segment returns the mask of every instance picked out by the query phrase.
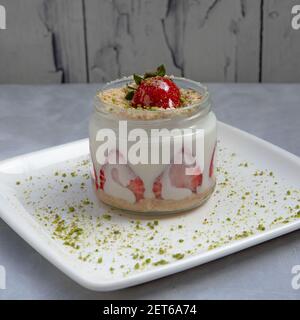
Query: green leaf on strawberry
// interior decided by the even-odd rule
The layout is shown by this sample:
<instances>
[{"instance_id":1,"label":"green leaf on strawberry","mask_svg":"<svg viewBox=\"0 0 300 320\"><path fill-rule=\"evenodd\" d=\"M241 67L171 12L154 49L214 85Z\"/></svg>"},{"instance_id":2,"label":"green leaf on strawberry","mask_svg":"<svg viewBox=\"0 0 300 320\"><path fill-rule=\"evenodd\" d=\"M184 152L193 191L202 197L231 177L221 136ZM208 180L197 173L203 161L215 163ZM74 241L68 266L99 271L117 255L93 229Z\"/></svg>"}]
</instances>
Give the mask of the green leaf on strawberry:
<instances>
[{"instance_id":1,"label":"green leaf on strawberry","mask_svg":"<svg viewBox=\"0 0 300 320\"><path fill-rule=\"evenodd\" d=\"M164 65L160 65L157 69L156 73L158 77L159 76L163 76L162 77L166 75L166 69Z\"/></svg>"},{"instance_id":2,"label":"green leaf on strawberry","mask_svg":"<svg viewBox=\"0 0 300 320\"><path fill-rule=\"evenodd\" d=\"M125 97L126 100L132 100L134 95L134 91L132 90L133 91L128 91Z\"/></svg>"},{"instance_id":3,"label":"green leaf on strawberry","mask_svg":"<svg viewBox=\"0 0 300 320\"><path fill-rule=\"evenodd\" d=\"M134 74L133 77L136 84L139 85L144 79L140 76L136 74Z\"/></svg>"},{"instance_id":4,"label":"green leaf on strawberry","mask_svg":"<svg viewBox=\"0 0 300 320\"><path fill-rule=\"evenodd\" d=\"M144 75L144 79L151 78L151 77L155 77L156 76L156 72L146 72Z\"/></svg>"},{"instance_id":5,"label":"green leaf on strawberry","mask_svg":"<svg viewBox=\"0 0 300 320\"><path fill-rule=\"evenodd\" d=\"M146 72L144 75L144 79L145 79L158 76L164 77L166 74L166 69L164 65L160 65L156 70L157 71L151 72Z\"/></svg>"}]
</instances>

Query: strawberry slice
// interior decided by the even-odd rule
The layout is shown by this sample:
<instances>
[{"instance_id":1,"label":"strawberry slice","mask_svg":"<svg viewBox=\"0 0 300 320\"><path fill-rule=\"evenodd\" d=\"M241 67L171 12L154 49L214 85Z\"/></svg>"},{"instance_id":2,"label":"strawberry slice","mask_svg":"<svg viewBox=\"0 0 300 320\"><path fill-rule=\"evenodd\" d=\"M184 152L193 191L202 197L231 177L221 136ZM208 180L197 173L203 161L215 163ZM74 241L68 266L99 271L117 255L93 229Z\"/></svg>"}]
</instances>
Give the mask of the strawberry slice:
<instances>
[{"instance_id":1,"label":"strawberry slice","mask_svg":"<svg viewBox=\"0 0 300 320\"><path fill-rule=\"evenodd\" d=\"M129 190L130 190L135 194L136 200L137 202L142 199L144 198L144 193L145 191L144 184L140 177L136 177L135 179L131 180L130 181L128 186L127 186Z\"/></svg>"},{"instance_id":2,"label":"strawberry slice","mask_svg":"<svg viewBox=\"0 0 300 320\"><path fill-rule=\"evenodd\" d=\"M173 81L169 78L162 76L156 76L154 77L150 77L142 80L134 94L132 101L132 105L136 107L139 106L145 107L149 107L154 106L166 109L169 108L175 108L179 107L181 103L180 98L180 90Z\"/></svg>"},{"instance_id":3,"label":"strawberry slice","mask_svg":"<svg viewBox=\"0 0 300 320\"><path fill-rule=\"evenodd\" d=\"M99 189L98 178L96 170L93 164L94 179L96 190L98 190Z\"/></svg>"},{"instance_id":4,"label":"strawberry slice","mask_svg":"<svg viewBox=\"0 0 300 320\"><path fill-rule=\"evenodd\" d=\"M162 199L162 177L167 174L171 185L176 188L185 188L190 190L195 193L197 192L197 187L202 185L203 176L199 168L194 168L193 166L184 164L171 164L169 168L165 172L158 176L154 182L152 190L155 195L156 199ZM186 169L190 168L194 170L194 174L190 175L186 174Z\"/></svg>"},{"instance_id":5,"label":"strawberry slice","mask_svg":"<svg viewBox=\"0 0 300 320\"><path fill-rule=\"evenodd\" d=\"M216 145L215 145L212 155L210 163L209 172L209 177L211 178L213 176L214 172L214 159L216 147Z\"/></svg>"},{"instance_id":6,"label":"strawberry slice","mask_svg":"<svg viewBox=\"0 0 300 320\"><path fill-rule=\"evenodd\" d=\"M156 198L158 199L162 199L162 194L161 196L162 190L161 175L159 177L158 176L154 182L152 190L155 195Z\"/></svg>"},{"instance_id":7,"label":"strawberry slice","mask_svg":"<svg viewBox=\"0 0 300 320\"><path fill-rule=\"evenodd\" d=\"M98 186L98 179L96 187L104 190L105 183L109 183L111 181L108 179L113 179L113 181L123 187L127 188L134 193L137 202L144 198L144 193L145 191L144 184L141 178L137 176L133 170L129 166L124 164L119 163L124 163L124 159L122 154L117 150L112 150L109 154L106 164L103 165L100 171L99 180L100 182ZM111 164L109 160L113 162L117 162L117 164Z\"/></svg>"},{"instance_id":8,"label":"strawberry slice","mask_svg":"<svg viewBox=\"0 0 300 320\"><path fill-rule=\"evenodd\" d=\"M117 165L113 167L111 171L111 175L114 181L120 185L127 188L132 192L134 193L137 202L142 199L144 198L144 193L145 191L144 184L141 178L137 176L136 175L130 168L129 166L125 165Z\"/></svg>"},{"instance_id":9,"label":"strawberry slice","mask_svg":"<svg viewBox=\"0 0 300 320\"><path fill-rule=\"evenodd\" d=\"M103 169L101 169L100 172L100 180L99 178L100 182L100 189L104 190L104 186L106 181L105 174L105 173Z\"/></svg>"},{"instance_id":10,"label":"strawberry slice","mask_svg":"<svg viewBox=\"0 0 300 320\"><path fill-rule=\"evenodd\" d=\"M197 192L197 187L201 185L202 183L202 173L197 174L193 175L186 175L186 174L185 170L189 167L184 164L172 164L169 173L171 184L177 188L185 188L189 189L193 192Z\"/></svg>"}]
</instances>

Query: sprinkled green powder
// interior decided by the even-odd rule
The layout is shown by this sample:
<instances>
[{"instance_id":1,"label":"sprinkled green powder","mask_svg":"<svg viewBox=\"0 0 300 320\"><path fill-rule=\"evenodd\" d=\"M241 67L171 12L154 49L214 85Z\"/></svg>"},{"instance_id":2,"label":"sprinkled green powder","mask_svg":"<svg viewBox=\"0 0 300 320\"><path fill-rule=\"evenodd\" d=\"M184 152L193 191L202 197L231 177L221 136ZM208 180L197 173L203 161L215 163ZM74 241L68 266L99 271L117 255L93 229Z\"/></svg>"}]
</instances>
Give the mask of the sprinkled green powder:
<instances>
[{"instance_id":1,"label":"sprinkled green powder","mask_svg":"<svg viewBox=\"0 0 300 320\"><path fill-rule=\"evenodd\" d=\"M159 254L161 255L165 253L167 251L161 248L159 250Z\"/></svg>"},{"instance_id":2,"label":"sprinkled green powder","mask_svg":"<svg viewBox=\"0 0 300 320\"><path fill-rule=\"evenodd\" d=\"M64 246L65 250L86 263L103 272L114 272L125 277L139 270L145 270L182 259L187 256L195 255L221 247L236 240L241 240L277 225L286 224L300 218L300 190L296 190L292 187L283 183L281 179L267 169L261 170L256 169L252 163L243 161L237 154L233 159L231 151L222 146L218 154L221 160L221 165L216 170L218 174L217 186L211 201L211 211L201 217L192 214L180 215L168 224L168 218L160 220L144 219L138 220L126 217L117 210L109 210L104 213L90 197L90 184L84 181L89 178L90 164L88 160L68 162L69 170L62 173L63 169L59 168L54 174L62 178L53 178L53 169L48 176L44 171L40 176L28 177L16 182L22 195L24 204L33 208L35 217L40 224L50 235L54 240ZM184 241L188 243L189 247L182 249ZM64 194L57 194L56 190L62 190ZM74 184L74 177L78 177L78 182ZM108 253L109 259L102 259ZM115 213L113 220L110 211ZM256 191L251 192L254 185ZM236 206L232 212L232 204ZM112 221L107 224L104 220Z\"/></svg>"},{"instance_id":3,"label":"sprinkled green powder","mask_svg":"<svg viewBox=\"0 0 300 320\"><path fill-rule=\"evenodd\" d=\"M172 257L175 259L179 260L184 258L184 254L178 253L177 254L173 254Z\"/></svg>"},{"instance_id":4,"label":"sprinkled green powder","mask_svg":"<svg viewBox=\"0 0 300 320\"><path fill-rule=\"evenodd\" d=\"M261 231L265 231L266 228L265 227L263 224L259 224L257 228L257 230Z\"/></svg>"},{"instance_id":5,"label":"sprinkled green powder","mask_svg":"<svg viewBox=\"0 0 300 320\"><path fill-rule=\"evenodd\" d=\"M90 200L88 199L84 199L82 202L83 205L87 205L91 204Z\"/></svg>"},{"instance_id":6,"label":"sprinkled green powder","mask_svg":"<svg viewBox=\"0 0 300 320\"><path fill-rule=\"evenodd\" d=\"M235 235L234 238L236 240L242 239L250 236L251 234L252 236L252 231L243 231L242 233L238 234Z\"/></svg>"},{"instance_id":7,"label":"sprinkled green powder","mask_svg":"<svg viewBox=\"0 0 300 320\"><path fill-rule=\"evenodd\" d=\"M161 260L160 260L152 264L155 266L165 265L169 263L169 262L163 259Z\"/></svg>"},{"instance_id":8,"label":"sprinkled green powder","mask_svg":"<svg viewBox=\"0 0 300 320\"><path fill-rule=\"evenodd\" d=\"M140 268L140 264L138 263L137 262L134 266L134 269L137 270Z\"/></svg>"}]
</instances>

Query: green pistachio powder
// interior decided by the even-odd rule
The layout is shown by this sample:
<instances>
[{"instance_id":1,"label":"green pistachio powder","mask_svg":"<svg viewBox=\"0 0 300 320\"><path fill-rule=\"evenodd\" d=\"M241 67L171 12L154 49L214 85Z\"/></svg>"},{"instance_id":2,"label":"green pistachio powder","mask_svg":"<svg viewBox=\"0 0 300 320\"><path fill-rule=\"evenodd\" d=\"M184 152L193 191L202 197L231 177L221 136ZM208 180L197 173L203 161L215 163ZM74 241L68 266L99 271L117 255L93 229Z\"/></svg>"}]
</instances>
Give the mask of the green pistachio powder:
<instances>
[{"instance_id":1,"label":"green pistachio powder","mask_svg":"<svg viewBox=\"0 0 300 320\"><path fill-rule=\"evenodd\" d=\"M300 190L285 186L285 181L278 178L270 170L257 170L253 164L243 161L236 155L219 143L218 159L222 166L217 168L218 181L216 189L211 199L206 205L206 214L200 210L178 216L152 220L134 218L116 210L98 204L93 194L89 172L90 163L87 157L67 162L68 170L49 168L16 182L16 195L27 209L37 220L51 238L62 245L64 251L88 264L94 269L113 276L126 276L135 272L160 266L213 249L296 220L300 218Z\"/></svg>"}]
</instances>

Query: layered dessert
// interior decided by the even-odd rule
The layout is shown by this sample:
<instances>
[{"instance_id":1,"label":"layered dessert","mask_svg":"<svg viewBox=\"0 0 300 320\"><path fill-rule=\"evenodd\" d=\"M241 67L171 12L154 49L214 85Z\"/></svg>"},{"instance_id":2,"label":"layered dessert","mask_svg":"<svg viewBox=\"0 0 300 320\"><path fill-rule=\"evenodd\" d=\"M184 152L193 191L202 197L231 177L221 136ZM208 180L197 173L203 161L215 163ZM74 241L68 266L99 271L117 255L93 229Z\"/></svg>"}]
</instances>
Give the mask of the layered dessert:
<instances>
[{"instance_id":1,"label":"layered dessert","mask_svg":"<svg viewBox=\"0 0 300 320\"><path fill-rule=\"evenodd\" d=\"M93 166L92 173L94 187L97 197L105 203L118 208L134 212L151 213L155 214L182 211L201 205L212 194L216 181L215 174L216 140L216 118L211 110L209 94L206 88L200 84L191 80L167 76L164 66L159 66L156 71L117 80L110 83L97 93L95 100L95 109L90 122L90 149ZM199 143L195 132L201 128L203 136L202 161L198 162L195 156L195 144ZM109 134L116 133L114 143L110 143L98 132L105 128ZM165 161L161 151L170 146L169 161ZM126 122L127 133L121 132L120 124ZM137 138L137 129L142 129L145 133ZM178 140L190 142L183 145L174 142ZM173 141L168 140L168 135L172 135ZM98 156L102 150L106 149L102 156ZM129 157L136 152L134 159Z\"/></svg>"}]
</instances>

